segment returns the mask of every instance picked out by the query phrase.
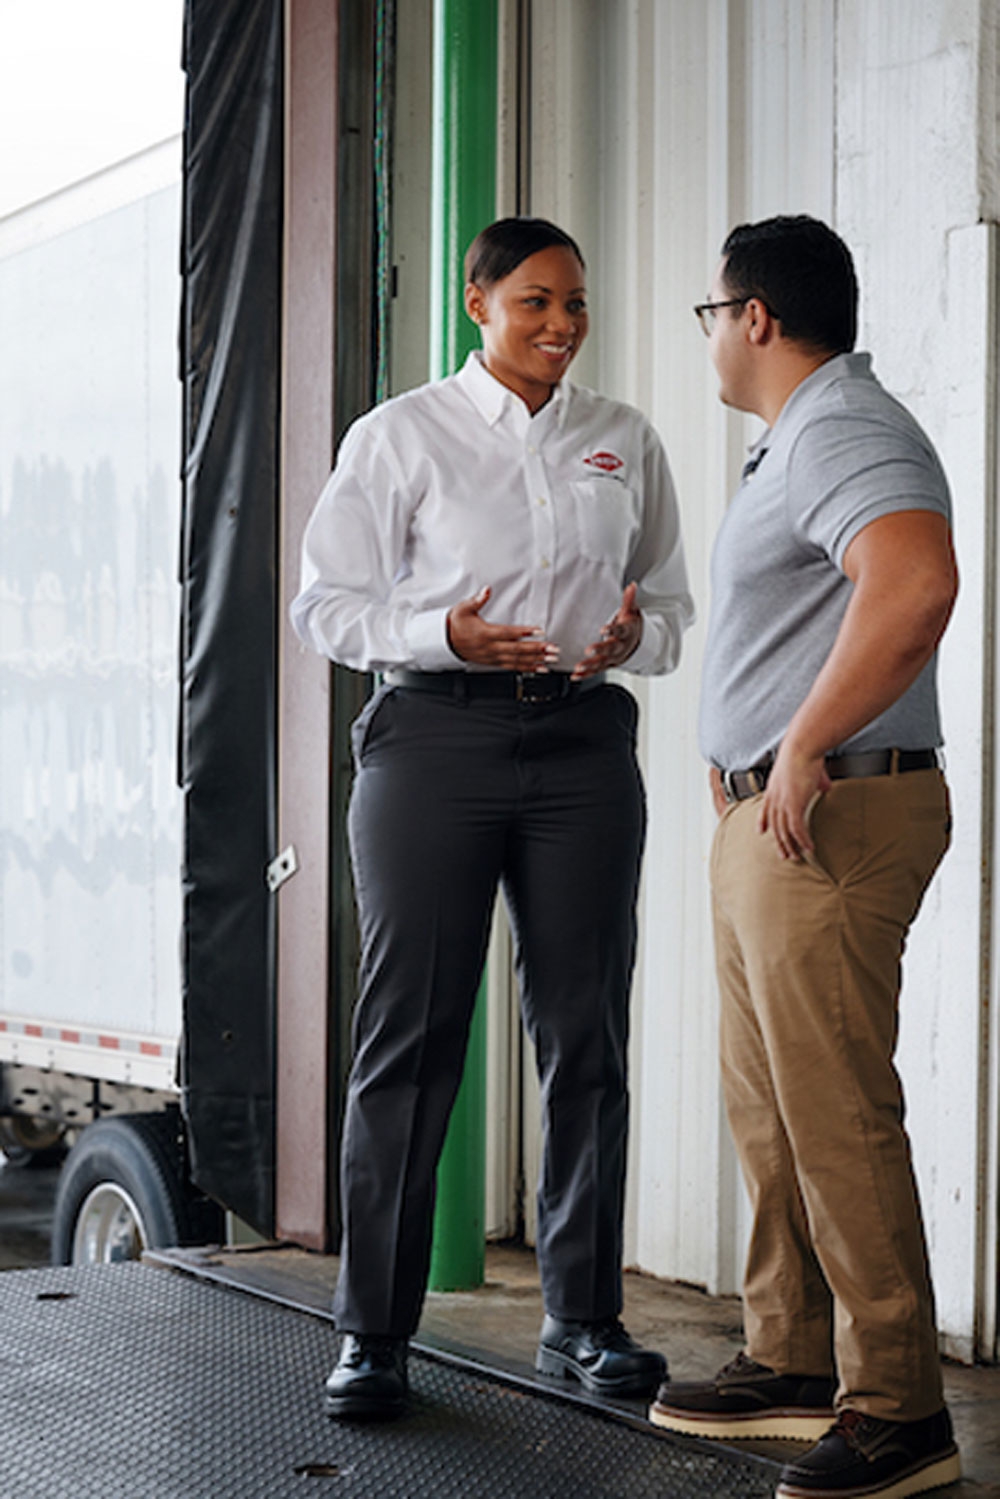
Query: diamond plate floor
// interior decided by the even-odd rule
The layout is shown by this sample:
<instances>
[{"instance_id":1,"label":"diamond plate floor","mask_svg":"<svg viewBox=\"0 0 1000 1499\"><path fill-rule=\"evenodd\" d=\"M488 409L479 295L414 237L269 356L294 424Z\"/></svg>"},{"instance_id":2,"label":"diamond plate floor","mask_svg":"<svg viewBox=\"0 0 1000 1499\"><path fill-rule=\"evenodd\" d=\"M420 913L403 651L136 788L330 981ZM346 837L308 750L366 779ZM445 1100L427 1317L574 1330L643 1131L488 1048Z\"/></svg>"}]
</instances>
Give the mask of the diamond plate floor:
<instances>
[{"instance_id":1,"label":"diamond plate floor","mask_svg":"<svg viewBox=\"0 0 1000 1499\"><path fill-rule=\"evenodd\" d=\"M9 1272L0 1276L0 1366L6 1377L0 1420L0 1485L10 1499L347 1499L680 1499L755 1499L772 1493L772 1468L754 1459L732 1456L516 1388L483 1372L466 1371L422 1356L410 1360L415 1412L409 1419L379 1427L336 1425L321 1414L318 1392L332 1360L336 1341L326 1320L139 1263L122 1266Z\"/></svg>"}]
</instances>

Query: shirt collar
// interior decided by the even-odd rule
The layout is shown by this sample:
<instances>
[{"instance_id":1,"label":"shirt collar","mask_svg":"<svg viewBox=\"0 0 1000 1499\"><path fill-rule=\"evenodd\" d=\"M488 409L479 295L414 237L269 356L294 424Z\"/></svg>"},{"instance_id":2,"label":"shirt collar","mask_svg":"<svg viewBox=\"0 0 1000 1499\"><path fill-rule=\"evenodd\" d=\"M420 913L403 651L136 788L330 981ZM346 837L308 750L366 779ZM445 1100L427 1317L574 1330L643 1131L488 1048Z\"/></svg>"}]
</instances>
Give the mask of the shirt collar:
<instances>
[{"instance_id":1,"label":"shirt collar","mask_svg":"<svg viewBox=\"0 0 1000 1499\"><path fill-rule=\"evenodd\" d=\"M836 355L825 361L797 385L786 401L774 425L763 437L771 440L784 427L790 424L804 405L810 401L827 386L846 376L854 378L872 378L870 354L863 352L849 352Z\"/></svg>"},{"instance_id":2,"label":"shirt collar","mask_svg":"<svg viewBox=\"0 0 1000 1499\"><path fill-rule=\"evenodd\" d=\"M473 350L456 377L461 387L489 426L495 426L508 411L517 413L517 419L524 425L543 416L553 421L560 430L565 420L569 402L569 383L564 379L554 387L552 397L533 419L522 400L493 376L486 368L481 350Z\"/></svg>"},{"instance_id":3,"label":"shirt collar","mask_svg":"<svg viewBox=\"0 0 1000 1499\"><path fill-rule=\"evenodd\" d=\"M856 378L872 378L870 354L849 352L834 356L825 361L796 386L779 413L773 427L766 428L747 449L747 459L741 472L741 483L751 479L779 434L793 422L803 406L828 385L845 376Z\"/></svg>"}]
</instances>

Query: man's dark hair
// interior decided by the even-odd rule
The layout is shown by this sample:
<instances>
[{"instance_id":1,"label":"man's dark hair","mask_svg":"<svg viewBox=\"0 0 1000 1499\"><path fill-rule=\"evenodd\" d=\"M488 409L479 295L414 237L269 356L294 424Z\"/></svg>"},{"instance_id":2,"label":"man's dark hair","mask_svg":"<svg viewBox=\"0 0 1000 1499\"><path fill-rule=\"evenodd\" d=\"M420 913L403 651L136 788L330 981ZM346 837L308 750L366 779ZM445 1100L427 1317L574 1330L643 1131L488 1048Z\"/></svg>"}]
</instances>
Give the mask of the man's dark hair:
<instances>
[{"instance_id":1,"label":"man's dark hair","mask_svg":"<svg viewBox=\"0 0 1000 1499\"><path fill-rule=\"evenodd\" d=\"M733 228L722 247L724 285L734 297L758 298L780 322L783 336L823 352L840 353L854 348L857 331L858 286L851 253L842 239L824 223L806 215L781 216Z\"/></svg>"},{"instance_id":2,"label":"man's dark hair","mask_svg":"<svg viewBox=\"0 0 1000 1499\"><path fill-rule=\"evenodd\" d=\"M498 220L479 232L465 255L465 280L485 289L504 279L524 260L536 253L551 246L559 246L569 249L584 267L583 257L577 244L569 235L548 220L530 217L512 217Z\"/></svg>"}]
</instances>

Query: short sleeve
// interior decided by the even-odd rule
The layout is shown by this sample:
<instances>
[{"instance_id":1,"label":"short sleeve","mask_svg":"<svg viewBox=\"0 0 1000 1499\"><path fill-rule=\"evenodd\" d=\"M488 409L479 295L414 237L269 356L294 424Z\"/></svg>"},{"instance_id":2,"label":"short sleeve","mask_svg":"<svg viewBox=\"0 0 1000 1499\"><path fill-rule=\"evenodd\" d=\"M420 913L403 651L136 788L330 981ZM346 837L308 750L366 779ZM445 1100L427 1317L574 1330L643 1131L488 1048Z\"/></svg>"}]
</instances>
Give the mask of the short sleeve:
<instances>
[{"instance_id":1,"label":"short sleeve","mask_svg":"<svg viewBox=\"0 0 1000 1499\"><path fill-rule=\"evenodd\" d=\"M860 530L883 515L905 510L932 510L950 519L951 509L947 482L937 456L921 429L912 420L887 421L866 413L845 412L820 418L804 426L789 456L787 493L791 528L799 541L824 553L840 568L847 547Z\"/></svg>"}]
</instances>

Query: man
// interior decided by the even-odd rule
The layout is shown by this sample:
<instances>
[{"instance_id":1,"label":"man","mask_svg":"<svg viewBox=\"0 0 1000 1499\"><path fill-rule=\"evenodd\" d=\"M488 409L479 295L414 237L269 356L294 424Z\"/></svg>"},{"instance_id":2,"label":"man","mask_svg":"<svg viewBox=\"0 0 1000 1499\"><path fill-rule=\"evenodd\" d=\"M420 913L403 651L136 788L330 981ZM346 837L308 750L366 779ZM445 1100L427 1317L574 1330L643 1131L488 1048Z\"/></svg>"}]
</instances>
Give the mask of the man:
<instances>
[{"instance_id":1,"label":"man","mask_svg":"<svg viewBox=\"0 0 1000 1499\"><path fill-rule=\"evenodd\" d=\"M785 1497L918 1494L958 1478L959 1461L943 1396L927 1255L894 1058L900 961L907 932L949 839L948 797L940 769L935 654L958 588L946 480L926 434L875 380L866 354L855 354L857 284L848 247L825 225L802 215L740 226L727 238L709 302L698 307L725 403L767 422L719 533L713 560L713 603L704 669L701 738L719 821L712 854L713 904L721 1001L721 1056L727 1109L754 1211L743 1297L747 1350L707 1384L663 1383L649 1415L660 1427L726 1438L772 1436L820 1440L783 1470L777 1492Z\"/></svg>"}]
</instances>

